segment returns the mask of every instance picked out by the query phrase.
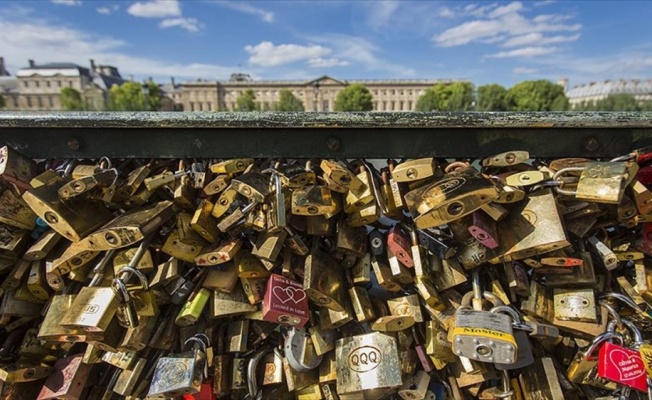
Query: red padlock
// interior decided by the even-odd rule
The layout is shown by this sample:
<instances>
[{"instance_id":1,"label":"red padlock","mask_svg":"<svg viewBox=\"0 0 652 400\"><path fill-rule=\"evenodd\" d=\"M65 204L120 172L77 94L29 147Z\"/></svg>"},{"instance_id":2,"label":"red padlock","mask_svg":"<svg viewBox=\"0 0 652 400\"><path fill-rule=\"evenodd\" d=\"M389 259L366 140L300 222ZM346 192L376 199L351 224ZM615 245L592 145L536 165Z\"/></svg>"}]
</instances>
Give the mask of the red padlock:
<instances>
[{"instance_id":1,"label":"red padlock","mask_svg":"<svg viewBox=\"0 0 652 400\"><path fill-rule=\"evenodd\" d=\"M303 327L307 322L309 318L309 311L308 298L304 290L302 285L283 276L276 274L272 274L268 281L263 303L263 319L270 322L278 323L290 326Z\"/></svg>"},{"instance_id":2,"label":"red padlock","mask_svg":"<svg viewBox=\"0 0 652 400\"><path fill-rule=\"evenodd\" d=\"M183 394L183 400L216 400L216 396L213 392L213 383L212 379L202 382L200 392L192 394Z\"/></svg>"},{"instance_id":3,"label":"red padlock","mask_svg":"<svg viewBox=\"0 0 652 400\"><path fill-rule=\"evenodd\" d=\"M635 244L635 248L640 251L649 256L652 256L652 223L643 223L641 232Z\"/></svg>"},{"instance_id":4,"label":"red padlock","mask_svg":"<svg viewBox=\"0 0 652 400\"><path fill-rule=\"evenodd\" d=\"M414 267L414 262L411 255L411 244L409 238L400 229L394 226L389 231L387 241L387 247L396 257L402 264L409 268Z\"/></svg>"},{"instance_id":5,"label":"red padlock","mask_svg":"<svg viewBox=\"0 0 652 400\"><path fill-rule=\"evenodd\" d=\"M478 210L473 213L473 222L468 229L470 233L476 240L489 249L494 249L498 247L498 234L495 221L491 217L481 210Z\"/></svg>"},{"instance_id":6,"label":"red padlock","mask_svg":"<svg viewBox=\"0 0 652 400\"><path fill-rule=\"evenodd\" d=\"M648 387L647 380L647 373L643 362L639 352L624 347L610 342L606 342L600 347L598 358L598 377L627 386L642 392L647 392Z\"/></svg>"},{"instance_id":7,"label":"red padlock","mask_svg":"<svg viewBox=\"0 0 652 400\"><path fill-rule=\"evenodd\" d=\"M649 186L647 185L652 185L652 165L647 165L649 166L642 167L637 171L636 175L636 179L644 185Z\"/></svg>"}]
</instances>

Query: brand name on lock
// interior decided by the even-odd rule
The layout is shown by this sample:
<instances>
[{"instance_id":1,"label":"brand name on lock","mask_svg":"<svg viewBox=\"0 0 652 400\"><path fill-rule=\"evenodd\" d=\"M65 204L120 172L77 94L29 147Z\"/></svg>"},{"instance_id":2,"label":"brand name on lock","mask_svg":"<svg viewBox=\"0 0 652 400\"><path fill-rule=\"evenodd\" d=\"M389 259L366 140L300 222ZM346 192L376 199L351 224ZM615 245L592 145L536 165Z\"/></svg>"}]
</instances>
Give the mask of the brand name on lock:
<instances>
[{"instance_id":1,"label":"brand name on lock","mask_svg":"<svg viewBox=\"0 0 652 400\"><path fill-rule=\"evenodd\" d=\"M348 365L350 369L356 372L367 372L372 370L379 366L382 361L382 354L379 349L373 346L363 346L353 350L348 357Z\"/></svg>"},{"instance_id":2,"label":"brand name on lock","mask_svg":"<svg viewBox=\"0 0 652 400\"><path fill-rule=\"evenodd\" d=\"M467 181L463 178L450 178L452 179L445 180L440 182L434 187L428 190L424 195L424 197L433 197L439 195L444 195L449 193L455 190L463 185Z\"/></svg>"}]
</instances>

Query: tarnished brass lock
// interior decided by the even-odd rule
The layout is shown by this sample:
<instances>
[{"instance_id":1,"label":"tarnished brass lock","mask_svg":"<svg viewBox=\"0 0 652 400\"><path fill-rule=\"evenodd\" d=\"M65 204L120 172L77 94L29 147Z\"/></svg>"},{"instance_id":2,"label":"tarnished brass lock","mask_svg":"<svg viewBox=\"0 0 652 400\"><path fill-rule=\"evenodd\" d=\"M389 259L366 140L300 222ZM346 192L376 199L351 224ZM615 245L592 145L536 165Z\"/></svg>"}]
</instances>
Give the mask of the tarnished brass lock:
<instances>
[{"instance_id":1,"label":"tarnished brass lock","mask_svg":"<svg viewBox=\"0 0 652 400\"><path fill-rule=\"evenodd\" d=\"M81 329L87 332L105 332L114 316L119 306L119 300L113 288L107 287L88 286L82 288L79 293L75 297L70 307L62 317L59 323L65 327Z\"/></svg>"},{"instance_id":2,"label":"tarnished brass lock","mask_svg":"<svg viewBox=\"0 0 652 400\"><path fill-rule=\"evenodd\" d=\"M325 307L335 311L340 312L345 310L346 295L343 277L335 262L330 256L318 249L315 249L306 257L303 287L307 295L313 302L321 307Z\"/></svg>"},{"instance_id":3,"label":"tarnished brass lock","mask_svg":"<svg viewBox=\"0 0 652 400\"><path fill-rule=\"evenodd\" d=\"M17 192L10 188L6 188L0 195L0 222L12 226L23 229L35 229L37 215L34 212Z\"/></svg>"},{"instance_id":4,"label":"tarnished brass lock","mask_svg":"<svg viewBox=\"0 0 652 400\"><path fill-rule=\"evenodd\" d=\"M80 398L83 390L86 384L92 369L92 365L81 363L82 355L79 354L68 357L59 359L55 364L53 373L48 378L44 384L42 389L38 396L38 400L69 398Z\"/></svg>"},{"instance_id":5,"label":"tarnished brass lock","mask_svg":"<svg viewBox=\"0 0 652 400\"><path fill-rule=\"evenodd\" d=\"M441 180L414 190L405 194L405 200L416 225L420 229L435 227L463 217L469 214L498 197L498 191L493 182L485 177L473 168L469 167L446 174Z\"/></svg>"},{"instance_id":6,"label":"tarnished brass lock","mask_svg":"<svg viewBox=\"0 0 652 400\"><path fill-rule=\"evenodd\" d=\"M90 201L84 201L77 199L65 202L61 200L58 194L58 187L66 180L52 184L31 189L23 194L23 199L33 211L37 215L59 234L74 242L78 241L109 221L112 217L111 213L99 203Z\"/></svg>"},{"instance_id":7,"label":"tarnished brass lock","mask_svg":"<svg viewBox=\"0 0 652 400\"><path fill-rule=\"evenodd\" d=\"M396 339L382 333L375 332L368 334L339 339L336 345L337 375L337 393L342 394L348 394L371 389L396 388L403 384L400 373L398 354Z\"/></svg>"},{"instance_id":8,"label":"tarnished brass lock","mask_svg":"<svg viewBox=\"0 0 652 400\"><path fill-rule=\"evenodd\" d=\"M200 391L202 382L204 378L207 359L206 351L210 344L200 337L193 337L184 342L184 348L191 344L198 346L189 351L185 351L179 354L162 357L158 360L149 390L147 396L151 398L162 398L178 396L185 394L196 393Z\"/></svg>"},{"instance_id":9,"label":"tarnished brass lock","mask_svg":"<svg viewBox=\"0 0 652 400\"><path fill-rule=\"evenodd\" d=\"M325 176L329 178L332 181L351 191L356 195L360 195L368 188L363 181L362 181L345 166L341 163L336 161L322 160L320 166L324 172Z\"/></svg>"},{"instance_id":10,"label":"tarnished brass lock","mask_svg":"<svg viewBox=\"0 0 652 400\"><path fill-rule=\"evenodd\" d=\"M615 204L619 204L625 192L625 188L633 176L630 176L630 166L625 162L603 162L591 161L580 167L570 167L557 171L552 178L557 180L567 173L572 172L581 172L576 190L572 191L558 188L557 192L564 195L573 196L578 199L600 203Z\"/></svg>"},{"instance_id":11,"label":"tarnished brass lock","mask_svg":"<svg viewBox=\"0 0 652 400\"><path fill-rule=\"evenodd\" d=\"M238 176L239 177L231 179L231 185L235 191L246 197L251 201L258 203L263 203L266 197L271 193L270 186L270 176L257 172L251 171Z\"/></svg>"}]
</instances>

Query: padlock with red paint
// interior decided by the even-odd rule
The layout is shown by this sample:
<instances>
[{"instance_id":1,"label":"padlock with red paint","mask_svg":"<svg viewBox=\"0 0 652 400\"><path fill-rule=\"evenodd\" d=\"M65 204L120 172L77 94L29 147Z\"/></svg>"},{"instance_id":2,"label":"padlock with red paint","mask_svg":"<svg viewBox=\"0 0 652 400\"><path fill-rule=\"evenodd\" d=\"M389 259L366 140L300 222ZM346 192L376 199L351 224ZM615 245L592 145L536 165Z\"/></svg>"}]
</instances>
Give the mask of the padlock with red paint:
<instances>
[{"instance_id":1,"label":"padlock with red paint","mask_svg":"<svg viewBox=\"0 0 652 400\"><path fill-rule=\"evenodd\" d=\"M642 226L641 232L635 244L636 249L640 251L649 256L652 256L652 223L643 223Z\"/></svg>"},{"instance_id":2,"label":"padlock with red paint","mask_svg":"<svg viewBox=\"0 0 652 400\"><path fill-rule=\"evenodd\" d=\"M397 226L393 226L389 231L387 241L387 247L405 267L411 268L414 267L414 261L411 255L411 244L406 234L402 231Z\"/></svg>"},{"instance_id":3,"label":"padlock with red paint","mask_svg":"<svg viewBox=\"0 0 652 400\"><path fill-rule=\"evenodd\" d=\"M498 234L496 224L494 220L482 210L478 210L473 213L473 222L468 229L471 234L476 240L489 249L493 249L497 248L499 244L498 239Z\"/></svg>"},{"instance_id":4,"label":"padlock with red paint","mask_svg":"<svg viewBox=\"0 0 652 400\"><path fill-rule=\"evenodd\" d=\"M647 165L649 166L642 167L637 171L636 178L639 181L644 185L652 185L652 165Z\"/></svg>"},{"instance_id":5,"label":"padlock with red paint","mask_svg":"<svg viewBox=\"0 0 652 400\"><path fill-rule=\"evenodd\" d=\"M213 392L213 383L212 379L206 380L201 384L200 392L191 394L183 394L183 400L216 400L216 396Z\"/></svg>"},{"instance_id":6,"label":"padlock with red paint","mask_svg":"<svg viewBox=\"0 0 652 400\"><path fill-rule=\"evenodd\" d=\"M276 274L272 274L268 281L263 303L263 316L264 320L290 326L303 327L307 322L309 318L309 311L308 298L304 290L302 285L281 275Z\"/></svg>"},{"instance_id":7,"label":"padlock with red paint","mask_svg":"<svg viewBox=\"0 0 652 400\"><path fill-rule=\"evenodd\" d=\"M639 352L610 342L605 342L599 350L598 361L598 377L627 386L642 392L647 392L648 388L646 370Z\"/></svg>"},{"instance_id":8,"label":"padlock with red paint","mask_svg":"<svg viewBox=\"0 0 652 400\"><path fill-rule=\"evenodd\" d=\"M93 364L87 364L82 362L83 354L79 354L63 358L57 360L54 366L54 371L47 379L37 399L41 400L52 399L75 399L80 398L90 374Z\"/></svg>"}]
</instances>

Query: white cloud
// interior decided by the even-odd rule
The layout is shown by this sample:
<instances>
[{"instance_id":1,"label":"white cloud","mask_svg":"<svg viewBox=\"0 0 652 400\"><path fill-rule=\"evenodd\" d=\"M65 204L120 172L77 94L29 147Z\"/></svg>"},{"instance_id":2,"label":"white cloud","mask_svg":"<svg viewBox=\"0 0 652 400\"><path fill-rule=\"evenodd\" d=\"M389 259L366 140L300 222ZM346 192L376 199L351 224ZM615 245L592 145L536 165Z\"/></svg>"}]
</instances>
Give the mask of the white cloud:
<instances>
[{"instance_id":1,"label":"white cloud","mask_svg":"<svg viewBox=\"0 0 652 400\"><path fill-rule=\"evenodd\" d=\"M245 51L250 54L249 61L250 64L267 67L276 66L301 61L308 61L321 58L330 54L332 50L323 46L310 44L306 46L294 44L281 44L277 46L268 41L264 41L255 46L249 45L245 46Z\"/></svg>"},{"instance_id":2,"label":"white cloud","mask_svg":"<svg viewBox=\"0 0 652 400\"><path fill-rule=\"evenodd\" d=\"M394 77L410 77L415 75L416 71L412 68L407 67L389 62L378 56L380 48L368 40L361 37L342 34L322 34L322 35L311 37L310 40L319 43L324 43L333 49L334 56L347 61L353 64L361 64L366 70L373 71L384 71L389 73Z\"/></svg>"},{"instance_id":3,"label":"white cloud","mask_svg":"<svg viewBox=\"0 0 652 400\"><path fill-rule=\"evenodd\" d=\"M274 12L270 11L254 6L250 4L239 1L217 1L216 3L225 7L248 14L257 16L263 21L269 23L273 23L275 18Z\"/></svg>"},{"instance_id":4,"label":"white cloud","mask_svg":"<svg viewBox=\"0 0 652 400\"><path fill-rule=\"evenodd\" d=\"M376 30L384 26L390 22L390 20L401 4L396 0L388 0L386 1L381 1L368 3L368 8L367 23L372 29Z\"/></svg>"},{"instance_id":5,"label":"white cloud","mask_svg":"<svg viewBox=\"0 0 652 400\"><path fill-rule=\"evenodd\" d=\"M325 58L317 57L319 58L310 59L308 62L309 65L314 68L323 68L339 66L346 66L350 64L347 60L341 60L337 58Z\"/></svg>"},{"instance_id":6,"label":"white cloud","mask_svg":"<svg viewBox=\"0 0 652 400\"><path fill-rule=\"evenodd\" d=\"M454 18L457 14L454 10L448 7L444 6L442 6L439 10L438 15L444 18Z\"/></svg>"},{"instance_id":7,"label":"white cloud","mask_svg":"<svg viewBox=\"0 0 652 400\"><path fill-rule=\"evenodd\" d=\"M524 57L528 57L544 55L550 54L558 50L554 47L550 47L532 46L508 51L504 51L493 54L487 55L484 57L489 58L505 58Z\"/></svg>"},{"instance_id":8,"label":"white cloud","mask_svg":"<svg viewBox=\"0 0 652 400\"><path fill-rule=\"evenodd\" d=\"M95 35L86 31L55 25L47 21L28 16L19 19L0 13L0 31L13 33L4 37L2 49L2 54L9 65L9 69L15 71L26 66L28 59L36 58L36 62L73 62L83 66L88 66L89 59L95 59L96 63L113 65L118 67L123 77L127 77L131 74L142 78L150 76L160 79L167 79L171 76L188 79L193 79L199 77L211 79L228 79L231 72L238 69L234 66L224 66L202 63L183 63L157 58L152 58L129 54L126 50L130 47L129 43L111 37Z\"/></svg>"},{"instance_id":9,"label":"white cloud","mask_svg":"<svg viewBox=\"0 0 652 400\"><path fill-rule=\"evenodd\" d=\"M72 6L81 5L81 0L51 0L52 3L61 5Z\"/></svg>"},{"instance_id":10,"label":"white cloud","mask_svg":"<svg viewBox=\"0 0 652 400\"><path fill-rule=\"evenodd\" d=\"M116 11L119 10L120 6L116 4L111 6L100 7L96 8L96 11L100 14L107 15L111 14Z\"/></svg>"},{"instance_id":11,"label":"white cloud","mask_svg":"<svg viewBox=\"0 0 652 400\"><path fill-rule=\"evenodd\" d=\"M181 17L177 18L163 19L159 24L159 28L179 27L188 31L189 32L198 32L203 25L199 23L197 19L193 18L186 18Z\"/></svg>"},{"instance_id":12,"label":"white cloud","mask_svg":"<svg viewBox=\"0 0 652 400\"><path fill-rule=\"evenodd\" d=\"M571 42L580 38L579 34L569 35L545 36L553 32L575 32L581 29L581 24L569 22L574 17L570 15L552 14L541 14L526 18L525 13L532 11L526 9L521 2L515 1L501 6L495 3L482 6L475 4L466 5L462 10L466 15L470 15L471 19L433 36L433 41L440 47L450 47L464 45L472 43L501 44L506 47L531 46L541 47L547 45L556 43ZM522 52L527 55L527 50ZM511 52L501 52L506 54Z\"/></svg>"},{"instance_id":13,"label":"white cloud","mask_svg":"<svg viewBox=\"0 0 652 400\"><path fill-rule=\"evenodd\" d=\"M128 13L133 16L147 18L155 18L178 17L182 15L180 4L177 0L150 0L152 1L141 2L137 2L131 5L127 10Z\"/></svg>"},{"instance_id":14,"label":"white cloud","mask_svg":"<svg viewBox=\"0 0 652 400\"><path fill-rule=\"evenodd\" d=\"M519 36L515 36L505 41L501 46L508 47L513 47L533 45L543 45L576 41L580 38L580 34L566 36L562 35L557 36L545 37L538 32L531 33Z\"/></svg>"},{"instance_id":15,"label":"white cloud","mask_svg":"<svg viewBox=\"0 0 652 400\"><path fill-rule=\"evenodd\" d=\"M512 70L512 72L515 74L534 74L539 72L539 70L535 68L521 67L517 67Z\"/></svg>"},{"instance_id":16,"label":"white cloud","mask_svg":"<svg viewBox=\"0 0 652 400\"><path fill-rule=\"evenodd\" d=\"M555 3L558 0L544 0L540 1L536 1L532 3L535 7L545 6L551 4Z\"/></svg>"}]
</instances>

